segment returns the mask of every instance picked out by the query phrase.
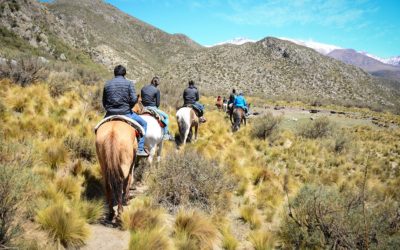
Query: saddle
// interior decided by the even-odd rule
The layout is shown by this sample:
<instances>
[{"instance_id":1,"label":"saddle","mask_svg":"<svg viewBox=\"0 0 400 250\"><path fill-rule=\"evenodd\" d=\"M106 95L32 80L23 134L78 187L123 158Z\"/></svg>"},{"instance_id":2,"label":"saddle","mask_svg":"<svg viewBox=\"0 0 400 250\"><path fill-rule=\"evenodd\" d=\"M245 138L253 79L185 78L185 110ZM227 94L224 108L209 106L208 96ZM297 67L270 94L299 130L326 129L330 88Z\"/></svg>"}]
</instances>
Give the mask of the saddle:
<instances>
[{"instance_id":1,"label":"saddle","mask_svg":"<svg viewBox=\"0 0 400 250\"><path fill-rule=\"evenodd\" d=\"M182 106L183 107L187 107L192 108L197 116L199 117L203 116L203 112L195 105L191 104L187 104Z\"/></svg>"},{"instance_id":2,"label":"saddle","mask_svg":"<svg viewBox=\"0 0 400 250\"><path fill-rule=\"evenodd\" d=\"M161 127L163 128L167 125L164 123L164 119L157 111L157 110L150 107L144 107L143 112L142 110L142 115L149 115L155 118L158 122Z\"/></svg>"},{"instance_id":3,"label":"saddle","mask_svg":"<svg viewBox=\"0 0 400 250\"><path fill-rule=\"evenodd\" d=\"M113 115L107 117L102 120L95 126L94 131L96 133L99 127L103 124L110 121L116 121L116 120L125 122L131 126L137 131L136 136L136 137L140 138L144 136L145 135L145 131L144 129L139 123L132 119L123 115Z\"/></svg>"}]
</instances>

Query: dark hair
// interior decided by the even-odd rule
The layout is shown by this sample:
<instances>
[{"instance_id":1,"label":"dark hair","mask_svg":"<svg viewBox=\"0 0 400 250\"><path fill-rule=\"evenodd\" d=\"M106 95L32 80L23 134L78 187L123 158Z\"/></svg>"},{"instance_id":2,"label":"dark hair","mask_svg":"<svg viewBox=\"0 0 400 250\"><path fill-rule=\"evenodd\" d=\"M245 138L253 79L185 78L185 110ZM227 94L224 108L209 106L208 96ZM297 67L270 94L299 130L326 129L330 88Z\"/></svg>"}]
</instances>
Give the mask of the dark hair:
<instances>
[{"instance_id":1,"label":"dark hair","mask_svg":"<svg viewBox=\"0 0 400 250\"><path fill-rule=\"evenodd\" d=\"M195 85L195 82L192 80L189 81L189 86L191 86Z\"/></svg>"},{"instance_id":2,"label":"dark hair","mask_svg":"<svg viewBox=\"0 0 400 250\"><path fill-rule=\"evenodd\" d=\"M232 92L232 93L236 93L236 91L233 87Z\"/></svg>"},{"instance_id":3,"label":"dark hair","mask_svg":"<svg viewBox=\"0 0 400 250\"><path fill-rule=\"evenodd\" d=\"M125 67L121 66L123 65L119 65L115 67L114 70L114 76L124 76L126 75L126 71Z\"/></svg>"},{"instance_id":4,"label":"dark hair","mask_svg":"<svg viewBox=\"0 0 400 250\"><path fill-rule=\"evenodd\" d=\"M158 79L160 78L156 76L152 78L151 83L151 84L158 85L160 79Z\"/></svg>"}]
</instances>

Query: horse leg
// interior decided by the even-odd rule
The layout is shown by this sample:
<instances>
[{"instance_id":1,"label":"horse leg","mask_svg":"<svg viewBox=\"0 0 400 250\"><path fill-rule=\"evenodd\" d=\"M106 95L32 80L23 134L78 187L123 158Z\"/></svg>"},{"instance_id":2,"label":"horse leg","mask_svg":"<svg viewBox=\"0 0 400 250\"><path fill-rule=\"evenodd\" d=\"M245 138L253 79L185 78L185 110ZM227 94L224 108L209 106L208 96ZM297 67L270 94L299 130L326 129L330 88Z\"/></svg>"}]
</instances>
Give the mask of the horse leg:
<instances>
[{"instance_id":1,"label":"horse leg","mask_svg":"<svg viewBox=\"0 0 400 250\"><path fill-rule=\"evenodd\" d=\"M131 169L128 176L124 181L124 186L123 190L124 190L123 200L123 204L126 205L127 205L129 198L129 194L133 180L133 171L135 164L132 164Z\"/></svg>"},{"instance_id":2,"label":"horse leg","mask_svg":"<svg viewBox=\"0 0 400 250\"><path fill-rule=\"evenodd\" d=\"M123 210L123 188L124 182L120 183L119 184L117 187L117 193L118 193L117 197L117 201L118 205L117 212L118 212L116 222L119 223L120 223L121 219L121 217Z\"/></svg>"},{"instance_id":3,"label":"horse leg","mask_svg":"<svg viewBox=\"0 0 400 250\"><path fill-rule=\"evenodd\" d=\"M198 123L194 125L195 140L196 141L197 141L198 133Z\"/></svg>"},{"instance_id":4,"label":"horse leg","mask_svg":"<svg viewBox=\"0 0 400 250\"><path fill-rule=\"evenodd\" d=\"M158 144L157 149L157 163L160 163L161 159L161 154L163 145L163 141L162 141Z\"/></svg>"},{"instance_id":5,"label":"horse leg","mask_svg":"<svg viewBox=\"0 0 400 250\"><path fill-rule=\"evenodd\" d=\"M107 220L110 221L112 221L115 215L115 213L113 207L113 195L111 191L111 184L107 181L106 180L105 187L106 198L108 205L109 211Z\"/></svg>"}]
</instances>

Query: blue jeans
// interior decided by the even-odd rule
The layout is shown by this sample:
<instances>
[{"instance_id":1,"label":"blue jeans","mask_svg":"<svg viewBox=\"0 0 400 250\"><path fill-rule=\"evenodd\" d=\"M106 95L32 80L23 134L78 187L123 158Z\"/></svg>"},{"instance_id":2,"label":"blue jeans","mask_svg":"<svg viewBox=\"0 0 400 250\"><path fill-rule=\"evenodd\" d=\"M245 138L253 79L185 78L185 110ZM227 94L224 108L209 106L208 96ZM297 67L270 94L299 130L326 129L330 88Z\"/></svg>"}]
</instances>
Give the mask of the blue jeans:
<instances>
[{"instance_id":1,"label":"blue jeans","mask_svg":"<svg viewBox=\"0 0 400 250\"><path fill-rule=\"evenodd\" d=\"M204 105L200 104L202 103L196 102L192 105L195 107L199 110L200 110L200 114L198 115L203 116L204 114L204 108L205 110Z\"/></svg>"},{"instance_id":2,"label":"blue jeans","mask_svg":"<svg viewBox=\"0 0 400 250\"><path fill-rule=\"evenodd\" d=\"M149 106L145 107L153 110L159 114L159 115L163 117L163 121L162 121L165 125L164 129L163 127L163 132L164 134L168 134L169 117L166 113L156 107Z\"/></svg>"},{"instance_id":3,"label":"blue jeans","mask_svg":"<svg viewBox=\"0 0 400 250\"><path fill-rule=\"evenodd\" d=\"M135 113L132 113L124 115L138 122L144 129L145 133L147 132L147 122L140 117L140 116ZM144 134L140 139L138 143L138 151L140 151L144 150L144 146L145 136Z\"/></svg>"}]
</instances>

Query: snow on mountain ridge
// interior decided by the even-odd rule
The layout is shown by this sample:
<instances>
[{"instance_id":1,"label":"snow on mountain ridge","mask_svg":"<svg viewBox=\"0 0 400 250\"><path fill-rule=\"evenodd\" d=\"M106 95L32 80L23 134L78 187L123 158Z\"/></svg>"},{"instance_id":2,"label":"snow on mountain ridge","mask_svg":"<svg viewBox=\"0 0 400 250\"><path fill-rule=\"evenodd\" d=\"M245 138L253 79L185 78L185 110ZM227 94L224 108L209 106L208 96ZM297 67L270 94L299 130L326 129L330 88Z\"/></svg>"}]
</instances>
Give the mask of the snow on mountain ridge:
<instances>
[{"instance_id":1,"label":"snow on mountain ridge","mask_svg":"<svg viewBox=\"0 0 400 250\"><path fill-rule=\"evenodd\" d=\"M304 41L304 40L293 39L289 38L281 37L278 39L286 40L297 44L300 45L311 48L320 53L324 55L326 55L330 53L332 51L336 49L343 49L340 47L335 45L325 44L313 41L313 40Z\"/></svg>"},{"instance_id":2,"label":"snow on mountain ridge","mask_svg":"<svg viewBox=\"0 0 400 250\"><path fill-rule=\"evenodd\" d=\"M250 39L243 37L236 37L238 38L234 38L230 40L218 43L213 45L207 46L205 47L211 47L220 45L229 44L237 45L241 45L245 43L249 42L253 43L257 41L255 40Z\"/></svg>"}]
</instances>

